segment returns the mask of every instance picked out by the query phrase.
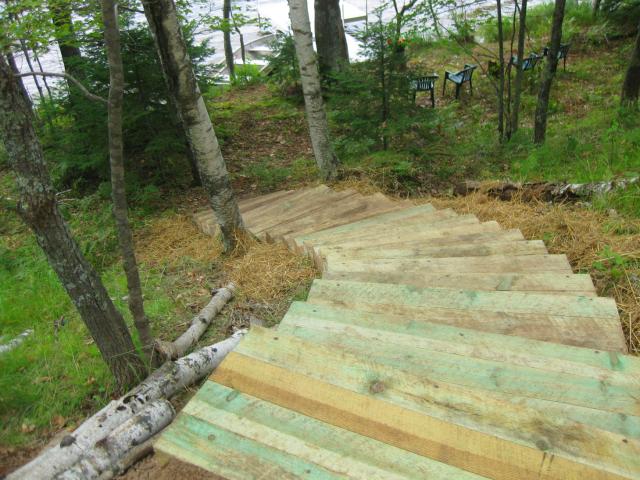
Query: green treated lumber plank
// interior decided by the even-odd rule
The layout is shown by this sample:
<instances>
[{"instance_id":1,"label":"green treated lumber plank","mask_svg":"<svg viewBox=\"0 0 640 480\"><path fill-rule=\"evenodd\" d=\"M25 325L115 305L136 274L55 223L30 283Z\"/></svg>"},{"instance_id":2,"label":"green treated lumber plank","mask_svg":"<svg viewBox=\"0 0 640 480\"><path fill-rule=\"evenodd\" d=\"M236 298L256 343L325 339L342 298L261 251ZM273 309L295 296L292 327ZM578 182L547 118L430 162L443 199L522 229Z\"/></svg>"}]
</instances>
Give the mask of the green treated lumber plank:
<instances>
[{"instance_id":1,"label":"green treated lumber plank","mask_svg":"<svg viewBox=\"0 0 640 480\"><path fill-rule=\"evenodd\" d=\"M297 190L280 190L272 193L246 198L239 199L238 206L242 214L260 206L276 201L282 201L284 198L292 196Z\"/></svg>"},{"instance_id":2,"label":"green treated lumber plank","mask_svg":"<svg viewBox=\"0 0 640 480\"><path fill-rule=\"evenodd\" d=\"M373 245L383 246L391 244L409 244L422 243L426 242L431 243L435 240L447 243L449 238L461 235L468 235L502 231L501 228L497 222L491 221L477 224L454 226L447 228L437 230L433 229L429 230L416 230L399 235L393 232L385 232L376 239L369 238L363 239L356 239L345 241L335 241L328 239L324 239L320 241L310 241L304 244L305 250L326 245L341 245L347 248L355 248Z\"/></svg>"},{"instance_id":3,"label":"green treated lumber plank","mask_svg":"<svg viewBox=\"0 0 640 480\"><path fill-rule=\"evenodd\" d=\"M513 336L503 335L415 320L409 317L370 313L296 301L291 306L278 327L278 331L288 331L296 327L315 328L326 328L332 331L343 330L346 335L353 328L363 328L380 331L380 335L400 334L407 338L402 340L418 342L423 339L433 340L454 351L464 347L472 349L472 355L482 354L487 358L501 359L507 354L517 357L521 356L528 362L543 362L544 367L550 368L553 360L560 360L585 366L595 376L612 373L621 374L640 387L640 358L630 355L571 346ZM383 341L392 341L387 335Z\"/></svg>"},{"instance_id":4,"label":"green treated lumber plank","mask_svg":"<svg viewBox=\"0 0 640 480\"><path fill-rule=\"evenodd\" d=\"M345 259L341 257L335 260L331 257L326 259L324 271L373 271L382 272L405 271L417 271L463 273L539 273L550 272L573 273L566 255L497 255L466 257L424 257L418 258L376 259L372 261L364 259Z\"/></svg>"},{"instance_id":5,"label":"green treated lumber plank","mask_svg":"<svg viewBox=\"0 0 640 480\"><path fill-rule=\"evenodd\" d=\"M433 382L436 388L448 388L457 397L456 402L451 404L452 408L460 409L455 405L474 401L469 395L482 396L548 413L552 416L590 425L599 429L626 436L640 439L640 416L634 414L614 412L577 404L558 401L560 394L553 392L545 394L545 389L553 389L551 375L548 381L536 386L529 387L529 392L539 392L533 396L517 391L517 387L509 388L484 388L479 384L481 380L475 379L465 382L453 381L444 374L431 371L431 364L442 359L437 355L431 355L428 350L405 344L401 345L387 341L386 337L359 336L353 333L345 337L325 329L280 324L277 333L279 339L281 335L293 336L329 351L340 352L341 364L345 354L363 361L375 357L375 364L405 372L423 380ZM628 375L622 379L618 372L608 372L602 375L602 379L591 377L594 382L605 382L615 377L617 387L631 395L640 390L639 381ZM509 386L508 380L500 375L501 369L497 369L489 375L494 375L490 380L499 379ZM564 362L564 369L573 368L580 365ZM472 368L466 375L474 375L478 373ZM480 415L476 410L470 410L469 415ZM494 416L488 409L484 414ZM305 350L305 354L314 354L314 352ZM585 369L583 365L579 370L583 373ZM561 384L560 389L570 387ZM539 376L527 380L535 381ZM377 346L372 352L371 345ZM562 362L555 361L556 366ZM298 342L297 347L304 345ZM443 368L439 364L436 369ZM409 360L404 360L403 355Z\"/></svg>"},{"instance_id":6,"label":"green treated lumber plank","mask_svg":"<svg viewBox=\"0 0 640 480\"><path fill-rule=\"evenodd\" d=\"M465 308L454 307L446 300L450 298L444 289L424 289L403 285L391 285L356 282L315 280L307 301L311 303L340 307L368 312L410 316L417 321L423 320L482 331L511 335L602 350L626 352L627 348L616 311L614 315L615 302L610 299L598 299L591 297L574 297L543 295L518 292L478 292L469 295ZM593 316L598 312L592 312L582 316L570 311L565 316L562 312L579 298L584 298L584 305L588 305L589 298L598 302L609 301L610 306L604 308L608 316ZM480 309L477 304L470 309L472 298L484 298L485 307ZM454 297L467 294L463 291L452 290ZM428 298L438 296L439 300L430 306ZM569 299L569 303L562 305L555 311L554 305ZM503 295L502 302L493 303L492 298ZM422 299L421 292L430 291L426 299ZM525 303L515 301L514 295L518 295ZM542 302L537 309L536 300ZM555 302L549 300L553 297L557 298ZM506 301L507 305L497 305ZM512 311L505 310L506 306Z\"/></svg>"},{"instance_id":7,"label":"green treated lumber plank","mask_svg":"<svg viewBox=\"0 0 640 480\"><path fill-rule=\"evenodd\" d=\"M571 316L619 319L615 301L611 298L572 296L551 296L537 293L472 291L430 288L415 288L403 285L325 280L320 279L313 282L308 298L309 302L320 297L336 299L346 297L373 303L400 304L425 307L513 312L525 312Z\"/></svg>"},{"instance_id":8,"label":"green treated lumber plank","mask_svg":"<svg viewBox=\"0 0 640 480\"><path fill-rule=\"evenodd\" d=\"M403 284L421 288L445 288L475 290L536 292L551 294L570 294L590 296L596 296L596 291L590 276L586 274L546 273L524 273L520 274L506 273L501 274L493 273L463 273L443 274L418 272L324 272L322 278L329 280L347 280L376 283Z\"/></svg>"},{"instance_id":9,"label":"green treated lumber plank","mask_svg":"<svg viewBox=\"0 0 640 480\"><path fill-rule=\"evenodd\" d=\"M283 387L289 390L299 390L300 375L384 401L415 412L532 448L536 448L557 456L627 474L640 471L640 441L569 420L565 417L556 417L550 412L542 412L514 403L501 401L486 392L430 380L371 360L372 351L363 359L342 351L337 357L336 351L325 346L302 341L283 334L266 331L256 334L257 328L241 344L238 351L231 354L211 379L255 395L248 387L262 381L268 382L270 389ZM278 380L242 358L253 358L290 371L292 378L286 378L283 371ZM228 370L235 370L247 378L247 382L229 383L227 374ZM284 404L265 397L260 397L287 407L287 396L281 397ZM305 392L313 402L315 389ZM359 407L345 403L344 409ZM280 379L282 383L277 386L273 383ZM362 415L369 415L365 410Z\"/></svg>"},{"instance_id":10,"label":"green treated lumber plank","mask_svg":"<svg viewBox=\"0 0 640 480\"><path fill-rule=\"evenodd\" d=\"M197 466L229 480L253 480L258 478L281 479L291 479L307 478L316 480L333 479L337 480L344 477L314 464L247 438L235 434L189 415L180 414L155 443L154 448L163 453L175 457L180 460Z\"/></svg>"},{"instance_id":11,"label":"green treated lumber plank","mask_svg":"<svg viewBox=\"0 0 640 480\"><path fill-rule=\"evenodd\" d=\"M327 259L337 260L344 259L377 259L410 258L428 257L432 258L481 256L496 255L527 255L536 254L541 255L548 254L545 244L540 239L530 241L517 241L474 243L461 244L446 246L425 246L401 248L382 248L374 247L349 250L338 246L319 248L319 254Z\"/></svg>"},{"instance_id":12,"label":"green treated lumber plank","mask_svg":"<svg viewBox=\"0 0 640 480\"><path fill-rule=\"evenodd\" d=\"M185 408L183 412L212 424L324 467L348 478L378 478L382 480L396 478L407 479L411 478L450 479L478 479L482 477L458 469L328 424L208 380Z\"/></svg>"},{"instance_id":13,"label":"green treated lumber plank","mask_svg":"<svg viewBox=\"0 0 640 480\"><path fill-rule=\"evenodd\" d=\"M458 348L455 352L451 345L437 345L433 342L415 340L413 345L399 334L384 334L353 328L348 336L328 330L299 328L295 334L307 341L316 341L334 351L347 352L360 358L366 358L372 354L371 346L375 345L375 362L402 369L431 380L448 383L470 388L557 402L621 414L640 416L640 402L633 396L640 395L639 383L631 378L613 372L587 376L588 369L583 366L564 361L548 359L549 366L540 361L531 366L523 365L527 358L525 354L517 355L502 351L502 357L495 360L481 352L473 353L473 348Z\"/></svg>"}]
</instances>

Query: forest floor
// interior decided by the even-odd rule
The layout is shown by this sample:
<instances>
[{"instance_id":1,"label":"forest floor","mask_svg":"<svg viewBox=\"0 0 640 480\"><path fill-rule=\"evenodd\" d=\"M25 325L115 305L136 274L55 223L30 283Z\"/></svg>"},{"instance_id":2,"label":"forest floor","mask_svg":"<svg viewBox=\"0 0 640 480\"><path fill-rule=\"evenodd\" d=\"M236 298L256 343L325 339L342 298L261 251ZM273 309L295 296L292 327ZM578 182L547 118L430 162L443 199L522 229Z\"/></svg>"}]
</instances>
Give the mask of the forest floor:
<instances>
[{"instance_id":1,"label":"forest floor","mask_svg":"<svg viewBox=\"0 0 640 480\"><path fill-rule=\"evenodd\" d=\"M617 97L630 41L573 49L565 72L561 70L554 85L547 144L535 148L530 140L537 79L529 79L523 101L523 127L509 144L499 145L496 134L495 99L491 83L477 71L473 98L466 93L456 102L450 90L443 98L439 90L429 140L419 152L398 144L394 150L344 156L343 179L336 185L424 201L478 215L482 220L496 219L506 228L520 228L527 238L542 238L552 253L567 253L575 271L592 273L600 294L617 299L630 350L637 354L640 347L640 189L636 187L586 203L558 205L514 200L505 203L480 193L465 197L451 196L452 187L462 179L596 181L640 173L640 130L637 119L620 116ZM0 208L0 306L4 334L10 337L30 327L36 331L23 346L0 358L0 476L24 462L55 435L72 428L116 394L110 376L86 330L34 240L12 211ZM209 301L212 290L232 280L240 284L239 292L201 340L201 345L212 343L255 317L276 325L292 300L303 298L316 272L306 259L292 255L282 246L252 244L245 256L222 257L219 242L198 232L189 216L207 204L201 189L196 189L160 190L133 203L132 216L148 314L158 337L169 340L179 336L193 315ZM268 86L261 84L231 90L208 101L236 191L243 197L317 182L301 104L277 96ZM101 274L118 307L131 322L125 303L126 284L117 259L117 245L108 198L97 193L83 198L61 194L62 209L85 254ZM412 52L416 67L430 70L456 69L481 54L447 42ZM148 459L131 478L156 478L164 466ZM15 198L12 175L0 170L0 198ZM188 391L175 402L178 407L191 395Z\"/></svg>"}]
</instances>

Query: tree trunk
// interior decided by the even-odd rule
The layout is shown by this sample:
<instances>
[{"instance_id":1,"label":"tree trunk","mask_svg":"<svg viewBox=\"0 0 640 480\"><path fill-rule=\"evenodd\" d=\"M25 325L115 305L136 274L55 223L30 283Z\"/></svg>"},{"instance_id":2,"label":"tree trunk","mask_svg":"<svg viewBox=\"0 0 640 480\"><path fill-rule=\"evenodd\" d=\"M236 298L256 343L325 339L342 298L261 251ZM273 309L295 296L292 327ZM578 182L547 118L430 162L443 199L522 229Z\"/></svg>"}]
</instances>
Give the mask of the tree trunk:
<instances>
[{"instance_id":1,"label":"tree trunk","mask_svg":"<svg viewBox=\"0 0 640 480\"><path fill-rule=\"evenodd\" d=\"M12 339L8 342L4 344L0 344L0 354L8 352L14 349L24 342L26 338L33 334L33 329L27 329Z\"/></svg>"},{"instance_id":2,"label":"tree trunk","mask_svg":"<svg viewBox=\"0 0 640 480\"><path fill-rule=\"evenodd\" d=\"M59 47L65 71L71 74L78 79L82 79L82 72L80 68L81 56L81 52L77 44L71 14L71 3L67 0L49 0L48 5L54 26L54 35Z\"/></svg>"},{"instance_id":3,"label":"tree trunk","mask_svg":"<svg viewBox=\"0 0 640 480\"><path fill-rule=\"evenodd\" d=\"M125 185L125 173L124 169L122 119L123 112L124 78L116 4L114 0L101 0L105 46L110 76L108 116L109 146L113 211L128 289L128 306L133 318L136 329L146 352L152 354L153 346L153 338L150 328L148 319L145 315L141 285L134 247L133 237L128 218L128 208Z\"/></svg>"},{"instance_id":4,"label":"tree trunk","mask_svg":"<svg viewBox=\"0 0 640 480\"><path fill-rule=\"evenodd\" d=\"M552 26L550 46L546 65L543 75L535 115L534 138L534 142L538 144L544 143L546 134L547 118L548 107L552 83L557 69L559 48L561 43L564 14L566 0L556 0Z\"/></svg>"},{"instance_id":5,"label":"tree trunk","mask_svg":"<svg viewBox=\"0 0 640 480\"><path fill-rule=\"evenodd\" d=\"M241 53L241 57L243 65L246 64L246 51L243 34L237 23L234 15L232 10L230 10L231 19L232 21L234 30L235 30L239 37L240 47Z\"/></svg>"},{"instance_id":6,"label":"tree trunk","mask_svg":"<svg viewBox=\"0 0 640 480\"><path fill-rule=\"evenodd\" d=\"M26 42L22 39L20 39L21 50L25 58L28 68L31 73L35 71L30 57L29 50L27 47ZM33 75L33 79L40 98L40 100L44 100L44 92L37 77Z\"/></svg>"},{"instance_id":7,"label":"tree trunk","mask_svg":"<svg viewBox=\"0 0 640 480\"><path fill-rule=\"evenodd\" d=\"M621 96L621 104L624 106L630 106L637 105L640 87L640 25L636 39L635 46L632 55L625 77L623 84Z\"/></svg>"},{"instance_id":8,"label":"tree trunk","mask_svg":"<svg viewBox=\"0 0 640 480\"><path fill-rule=\"evenodd\" d=\"M593 3L593 16L596 17L597 17L600 9L601 4L601 0L594 0Z\"/></svg>"},{"instance_id":9,"label":"tree trunk","mask_svg":"<svg viewBox=\"0 0 640 480\"><path fill-rule=\"evenodd\" d=\"M25 95L3 56L0 60L0 133L6 148L9 164L16 173L20 197L18 213L35 234L38 243L45 253L50 263L88 328L105 361L114 375L120 388L131 385L144 373L144 366L135 348L122 316L114 306L98 275L83 256L59 210L54 189L45 162L42 150L33 126L33 116Z\"/></svg>"},{"instance_id":10,"label":"tree trunk","mask_svg":"<svg viewBox=\"0 0 640 480\"><path fill-rule=\"evenodd\" d=\"M504 93L505 79L504 56L504 44L502 16L501 0L497 0L497 25L498 29L499 65L498 101L498 129L500 142L502 142L504 138Z\"/></svg>"},{"instance_id":11,"label":"tree trunk","mask_svg":"<svg viewBox=\"0 0 640 480\"><path fill-rule=\"evenodd\" d=\"M143 4L146 17L152 32L169 91L185 129L189 143L197 162L201 180L219 224L225 250L232 250L236 245L236 237L247 235L230 182L223 156L197 82L180 28L174 0L144 0Z\"/></svg>"},{"instance_id":12,"label":"tree trunk","mask_svg":"<svg viewBox=\"0 0 640 480\"><path fill-rule=\"evenodd\" d=\"M225 58L226 63L229 74L231 80L235 79L234 57L231 42L231 0L224 0L223 5L223 17L224 21L223 28L223 34Z\"/></svg>"},{"instance_id":13,"label":"tree trunk","mask_svg":"<svg viewBox=\"0 0 640 480\"><path fill-rule=\"evenodd\" d=\"M434 25L434 29L436 34L436 39L441 39L442 37L439 26L439 20L436 12L435 11L433 4L434 0L427 0L427 5Z\"/></svg>"},{"instance_id":14,"label":"tree trunk","mask_svg":"<svg viewBox=\"0 0 640 480\"><path fill-rule=\"evenodd\" d=\"M519 127L519 113L521 97L523 76L522 63L524 59L525 40L526 32L526 22L527 0L521 0L521 4L519 18L518 45L517 49L518 65L516 65L516 72L514 90L515 88L512 111L511 126L511 131L512 135L516 133Z\"/></svg>"},{"instance_id":15,"label":"tree trunk","mask_svg":"<svg viewBox=\"0 0 640 480\"><path fill-rule=\"evenodd\" d=\"M19 469L8 475L7 480L31 479L46 480L53 479L79 461L95 444L100 443L112 432L131 418L145 409L148 404L160 399L168 399L185 388L211 373L238 344L247 331L241 330L221 342L205 347L187 356L173 362L168 362L156 370L137 386L117 400L112 401L102 409L84 422L71 434L51 448L42 452L35 458Z\"/></svg>"},{"instance_id":16,"label":"tree trunk","mask_svg":"<svg viewBox=\"0 0 640 480\"><path fill-rule=\"evenodd\" d=\"M338 160L330 143L328 123L323 101L317 61L313 46L311 28L308 13L307 0L288 0L290 21L292 27L296 53L299 65L307 118L312 146L317 165L324 180L329 180L335 178L337 174Z\"/></svg>"},{"instance_id":17,"label":"tree trunk","mask_svg":"<svg viewBox=\"0 0 640 480\"><path fill-rule=\"evenodd\" d=\"M348 48L341 13L339 0L315 0L315 32L319 71L323 76L333 71L339 71L342 66L349 63Z\"/></svg>"}]
</instances>

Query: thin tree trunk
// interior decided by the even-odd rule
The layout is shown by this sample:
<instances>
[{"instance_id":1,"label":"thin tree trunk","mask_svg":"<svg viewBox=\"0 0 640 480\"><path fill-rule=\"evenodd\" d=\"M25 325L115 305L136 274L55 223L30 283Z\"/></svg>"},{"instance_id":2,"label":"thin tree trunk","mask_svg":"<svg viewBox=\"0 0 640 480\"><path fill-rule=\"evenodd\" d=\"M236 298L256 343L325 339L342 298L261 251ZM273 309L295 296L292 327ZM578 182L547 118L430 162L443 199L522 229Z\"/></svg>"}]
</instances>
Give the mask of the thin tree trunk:
<instances>
[{"instance_id":1,"label":"thin tree trunk","mask_svg":"<svg viewBox=\"0 0 640 480\"><path fill-rule=\"evenodd\" d=\"M125 185L125 173L124 169L122 119L123 112L124 78L116 4L114 0L101 0L105 46L110 76L108 115L109 145L113 211L128 289L128 306L133 318L136 329L146 352L151 353L153 349L153 338L148 319L145 314L143 301L142 290L136 258L132 233L128 219L128 208Z\"/></svg>"},{"instance_id":2,"label":"thin tree trunk","mask_svg":"<svg viewBox=\"0 0 640 480\"><path fill-rule=\"evenodd\" d=\"M53 100L52 92L47 80L46 77L43 77L43 82L47 91L49 99L49 100ZM44 71L42 64L36 51L34 49L33 54L34 52L34 58L35 60L38 65L40 71Z\"/></svg>"},{"instance_id":3,"label":"thin tree trunk","mask_svg":"<svg viewBox=\"0 0 640 480\"><path fill-rule=\"evenodd\" d=\"M16 173L20 196L18 212L21 217L33 231L39 244L89 330L101 353L121 388L131 385L145 373L144 365L137 353L122 316L114 306L98 275L83 256L59 210L54 189L45 162L42 150L33 126L33 116L24 92L5 60L0 57L0 133L5 145L10 165Z\"/></svg>"},{"instance_id":4,"label":"thin tree trunk","mask_svg":"<svg viewBox=\"0 0 640 480\"><path fill-rule=\"evenodd\" d=\"M601 4L601 0L594 0L593 3L593 16L596 17L598 16Z\"/></svg>"},{"instance_id":5,"label":"thin tree trunk","mask_svg":"<svg viewBox=\"0 0 640 480\"><path fill-rule=\"evenodd\" d=\"M318 58L319 70L323 76L333 71L339 71L342 66L349 63L348 48L341 13L339 0L315 0L315 36Z\"/></svg>"},{"instance_id":6,"label":"thin tree trunk","mask_svg":"<svg viewBox=\"0 0 640 480\"><path fill-rule=\"evenodd\" d=\"M499 69L498 102L498 124L499 140L502 142L504 138L504 92L505 76L504 59L503 30L502 15L501 0L497 0L497 21L498 29L499 59Z\"/></svg>"},{"instance_id":7,"label":"thin tree trunk","mask_svg":"<svg viewBox=\"0 0 640 480\"><path fill-rule=\"evenodd\" d=\"M28 68L31 73L35 71L30 57L29 50L27 47L26 42L22 39L20 39L20 47L23 54L25 58ZM44 99L44 92L37 77L38 76L33 76L33 79L40 98L41 100Z\"/></svg>"},{"instance_id":8,"label":"thin tree trunk","mask_svg":"<svg viewBox=\"0 0 640 480\"><path fill-rule=\"evenodd\" d=\"M434 31L435 29L437 39L441 39L442 37L439 26L439 20L437 14L434 9L433 6L433 0L427 0L427 7L428 5L430 15L431 15L434 26Z\"/></svg>"},{"instance_id":9,"label":"thin tree trunk","mask_svg":"<svg viewBox=\"0 0 640 480\"><path fill-rule=\"evenodd\" d=\"M640 26L637 34L634 50L625 77L623 84L621 96L621 104L627 106L637 105L640 87Z\"/></svg>"},{"instance_id":10,"label":"thin tree trunk","mask_svg":"<svg viewBox=\"0 0 640 480\"><path fill-rule=\"evenodd\" d=\"M516 133L519 127L519 115L522 87L523 74L522 65L524 58L525 41L526 31L526 22L527 0L520 0L522 1L520 9L519 20L518 45L517 50L517 54L519 65L516 65L515 87L514 98L512 111L511 128L512 135Z\"/></svg>"},{"instance_id":11,"label":"thin tree trunk","mask_svg":"<svg viewBox=\"0 0 640 480\"><path fill-rule=\"evenodd\" d=\"M328 123L323 101L317 59L313 47L311 28L308 13L307 0L288 0L290 21L292 27L296 53L299 65L307 118L312 146L317 165L324 180L335 178L337 172L338 160L330 143Z\"/></svg>"},{"instance_id":12,"label":"thin tree trunk","mask_svg":"<svg viewBox=\"0 0 640 480\"><path fill-rule=\"evenodd\" d=\"M535 115L534 138L534 142L538 144L544 143L546 134L547 118L549 100L552 83L557 69L558 61L558 54L562 36L562 29L564 14L566 0L556 0L552 26L550 46L545 70L543 74Z\"/></svg>"},{"instance_id":13,"label":"thin tree trunk","mask_svg":"<svg viewBox=\"0 0 640 480\"><path fill-rule=\"evenodd\" d=\"M54 35L59 47L65 71L80 79L82 78L82 72L79 66L81 59L81 52L76 41L71 14L71 8L69 0L49 0L48 5L54 26Z\"/></svg>"},{"instance_id":14,"label":"thin tree trunk","mask_svg":"<svg viewBox=\"0 0 640 480\"><path fill-rule=\"evenodd\" d=\"M223 16L224 22L223 35L225 58L230 79L233 80L235 76L234 57L231 42L231 0L224 0L223 5Z\"/></svg>"},{"instance_id":15,"label":"thin tree trunk","mask_svg":"<svg viewBox=\"0 0 640 480\"><path fill-rule=\"evenodd\" d=\"M242 33L237 23L232 10L230 10L230 13L233 26L234 30L235 30L239 37L241 53L241 57L243 65L246 64L246 52L243 34Z\"/></svg>"},{"instance_id":16,"label":"thin tree trunk","mask_svg":"<svg viewBox=\"0 0 640 480\"><path fill-rule=\"evenodd\" d=\"M236 237L247 235L230 182L224 159L203 99L201 95L181 31L175 6L174 0L143 0L145 15L152 31L169 91L185 130L189 143L197 162L201 180L219 224L225 249L232 250L236 245Z\"/></svg>"},{"instance_id":17,"label":"thin tree trunk","mask_svg":"<svg viewBox=\"0 0 640 480\"><path fill-rule=\"evenodd\" d=\"M519 10L519 5L517 0L515 0L512 21L512 33L510 41L509 58L506 67L506 75L507 93L505 105L506 110L504 114L505 122L505 136L507 140L511 139L513 133L511 120L512 118L513 92L512 71L513 63L512 59L514 54L514 46L516 30L515 26L516 24L516 16Z\"/></svg>"}]
</instances>

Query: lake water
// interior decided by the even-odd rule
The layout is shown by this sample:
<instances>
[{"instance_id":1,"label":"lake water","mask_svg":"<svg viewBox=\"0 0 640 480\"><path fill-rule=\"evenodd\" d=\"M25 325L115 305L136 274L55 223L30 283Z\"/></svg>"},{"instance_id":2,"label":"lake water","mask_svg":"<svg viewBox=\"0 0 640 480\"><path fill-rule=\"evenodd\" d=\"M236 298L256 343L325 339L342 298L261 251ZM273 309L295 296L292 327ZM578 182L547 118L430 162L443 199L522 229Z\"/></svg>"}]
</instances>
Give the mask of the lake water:
<instances>
[{"instance_id":1,"label":"lake water","mask_svg":"<svg viewBox=\"0 0 640 480\"><path fill-rule=\"evenodd\" d=\"M286 0L234 0L234 12L241 12L251 17L267 20L270 25L269 31L289 31L288 5ZM341 6L346 27L350 57L355 60L361 57L358 43L351 33L357 28L363 28L368 20L375 21L373 11L385 2L381 0L342 0ZM452 10L469 12L480 9L494 10L495 1L491 0L458 0L458 6L454 8L448 7L437 12L441 23L450 27ZM224 62L223 40L221 32L204 29L197 31L197 37L209 39L210 44L216 51L209 61L216 65ZM192 16L196 18L205 13L222 16L222 0L213 0L209 2L194 2ZM62 71L63 67L57 46L39 57L44 71ZM242 28L245 44L258 39L264 34L257 26L251 25ZM28 65L21 52L14 52L19 69L23 72L28 72ZM24 77L24 83L31 95L35 98L39 95L32 78ZM504 2L503 11L505 16L513 12L513 2ZM232 44L234 51L240 48L238 35L232 33ZM313 27L313 0L308 0L311 23ZM393 9L386 9L383 16L388 19L393 16ZM61 80L48 78L49 85L54 85ZM530 5L543 2L543 0L529 1ZM35 70L39 68L32 58ZM41 77L38 81L43 84ZM144 21L142 14L140 20Z\"/></svg>"}]
</instances>

